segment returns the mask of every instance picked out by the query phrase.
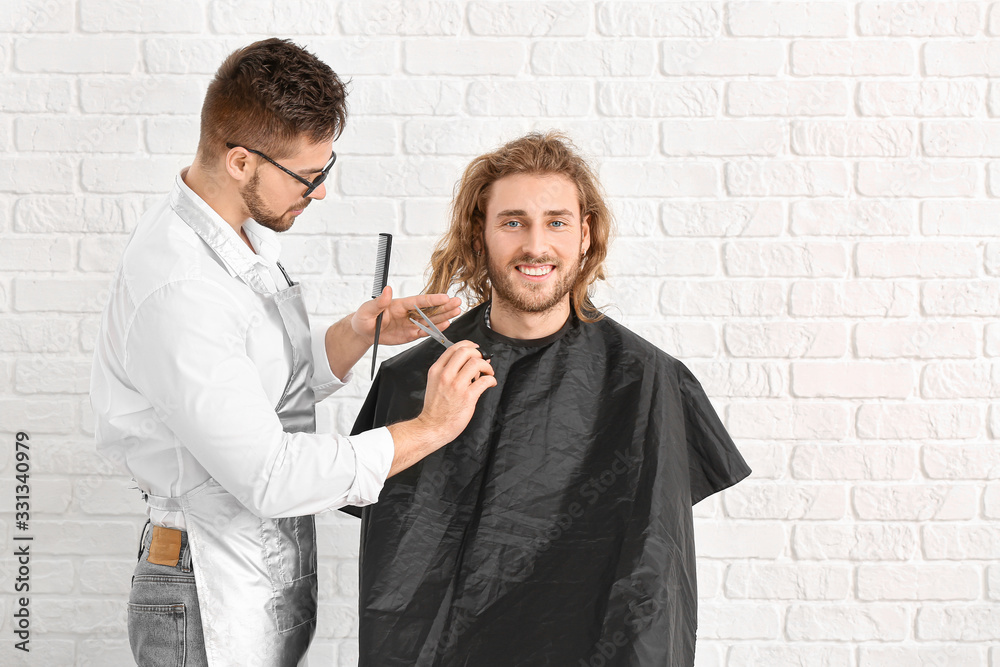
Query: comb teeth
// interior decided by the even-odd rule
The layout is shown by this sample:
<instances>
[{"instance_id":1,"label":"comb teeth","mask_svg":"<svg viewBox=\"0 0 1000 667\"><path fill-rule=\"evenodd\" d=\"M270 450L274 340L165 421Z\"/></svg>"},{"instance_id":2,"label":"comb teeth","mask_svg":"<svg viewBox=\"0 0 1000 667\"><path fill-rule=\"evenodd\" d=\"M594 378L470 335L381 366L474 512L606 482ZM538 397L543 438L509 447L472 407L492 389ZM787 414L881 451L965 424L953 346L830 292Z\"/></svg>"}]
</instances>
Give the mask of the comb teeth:
<instances>
[{"instance_id":1,"label":"comb teeth","mask_svg":"<svg viewBox=\"0 0 1000 667\"><path fill-rule=\"evenodd\" d=\"M372 298L377 298L381 293L387 283L389 262L391 253L392 235L385 233L380 233L372 289Z\"/></svg>"}]
</instances>

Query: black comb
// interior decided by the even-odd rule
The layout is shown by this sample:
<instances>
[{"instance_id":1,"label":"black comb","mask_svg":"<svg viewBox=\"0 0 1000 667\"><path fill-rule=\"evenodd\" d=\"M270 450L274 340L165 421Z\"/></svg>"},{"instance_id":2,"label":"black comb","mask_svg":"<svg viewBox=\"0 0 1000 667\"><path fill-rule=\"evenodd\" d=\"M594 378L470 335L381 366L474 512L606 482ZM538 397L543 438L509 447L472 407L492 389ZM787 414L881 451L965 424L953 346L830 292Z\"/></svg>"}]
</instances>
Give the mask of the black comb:
<instances>
[{"instance_id":1,"label":"black comb","mask_svg":"<svg viewBox=\"0 0 1000 667\"><path fill-rule=\"evenodd\" d=\"M381 294L387 283L392 241L392 235L387 233L380 233L372 290L372 299L377 298ZM374 343L372 351L372 362L370 374L373 380L375 370L378 346L383 313L379 313L376 323Z\"/></svg>"}]
</instances>

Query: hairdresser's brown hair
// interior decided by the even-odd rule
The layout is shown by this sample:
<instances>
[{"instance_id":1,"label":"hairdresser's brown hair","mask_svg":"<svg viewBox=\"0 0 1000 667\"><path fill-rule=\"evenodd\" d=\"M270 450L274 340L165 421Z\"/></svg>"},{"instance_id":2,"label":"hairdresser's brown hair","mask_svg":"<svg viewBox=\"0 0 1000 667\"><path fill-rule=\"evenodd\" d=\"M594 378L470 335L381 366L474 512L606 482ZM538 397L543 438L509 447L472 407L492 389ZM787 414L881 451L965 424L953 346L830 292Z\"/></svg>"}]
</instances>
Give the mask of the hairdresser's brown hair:
<instances>
[{"instance_id":1,"label":"hairdresser's brown hair","mask_svg":"<svg viewBox=\"0 0 1000 667\"><path fill-rule=\"evenodd\" d=\"M433 252L430 267L431 276L425 289L427 293L447 292L454 284L459 285L458 294L464 295L473 306L491 299L492 289L487 276L486 255L482 246L486 210L492 184L499 179L516 174L559 174L568 177L576 186L580 207L581 221L589 216L590 242L578 279L571 291L571 302L578 318L591 323L604 317L590 299L590 287L595 281L605 279L604 264L613 230L613 216L604 201L600 185L594 173L566 136L557 132L532 133L508 143L495 151L476 158L466 169L458 186L452 203L450 227Z\"/></svg>"},{"instance_id":2,"label":"hairdresser's brown hair","mask_svg":"<svg viewBox=\"0 0 1000 667\"><path fill-rule=\"evenodd\" d=\"M207 166L225 152L227 142L262 152L275 159L290 156L299 137L306 136L312 143L335 138L343 131L347 115L345 85L331 68L312 54L288 40L269 38L236 50L220 66L208 88L202 109L198 157Z\"/></svg>"}]
</instances>

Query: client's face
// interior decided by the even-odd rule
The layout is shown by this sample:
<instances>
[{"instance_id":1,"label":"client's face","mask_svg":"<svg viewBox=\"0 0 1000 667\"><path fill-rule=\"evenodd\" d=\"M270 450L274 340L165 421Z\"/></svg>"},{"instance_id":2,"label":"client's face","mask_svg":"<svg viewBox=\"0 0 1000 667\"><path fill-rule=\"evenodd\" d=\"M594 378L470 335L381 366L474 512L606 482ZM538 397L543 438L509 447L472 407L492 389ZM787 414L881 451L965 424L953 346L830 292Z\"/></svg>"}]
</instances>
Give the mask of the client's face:
<instances>
[{"instance_id":1,"label":"client's face","mask_svg":"<svg viewBox=\"0 0 1000 667\"><path fill-rule=\"evenodd\" d=\"M581 220L579 198L575 184L566 176L559 174L516 174L499 179L491 185L484 227L484 237L488 277L492 286L494 302L521 312L539 313L569 307L570 293L579 275L582 257L589 246L589 226L585 220Z\"/></svg>"}]
</instances>

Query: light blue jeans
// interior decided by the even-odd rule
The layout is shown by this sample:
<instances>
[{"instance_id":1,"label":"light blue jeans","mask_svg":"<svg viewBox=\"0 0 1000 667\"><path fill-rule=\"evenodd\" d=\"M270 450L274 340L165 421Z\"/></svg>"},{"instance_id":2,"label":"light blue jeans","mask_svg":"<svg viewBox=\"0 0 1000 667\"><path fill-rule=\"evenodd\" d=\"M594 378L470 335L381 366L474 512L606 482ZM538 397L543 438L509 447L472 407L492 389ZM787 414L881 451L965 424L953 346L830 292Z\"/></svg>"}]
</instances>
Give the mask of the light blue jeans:
<instances>
[{"instance_id":1,"label":"light blue jeans","mask_svg":"<svg viewBox=\"0 0 1000 667\"><path fill-rule=\"evenodd\" d=\"M147 561L152 533L151 524L147 522L143 534L137 563L134 572L128 606L128 634L133 655L139 667L208 667L194 575L186 533L182 534L180 558L176 566L156 565Z\"/></svg>"}]
</instances>

